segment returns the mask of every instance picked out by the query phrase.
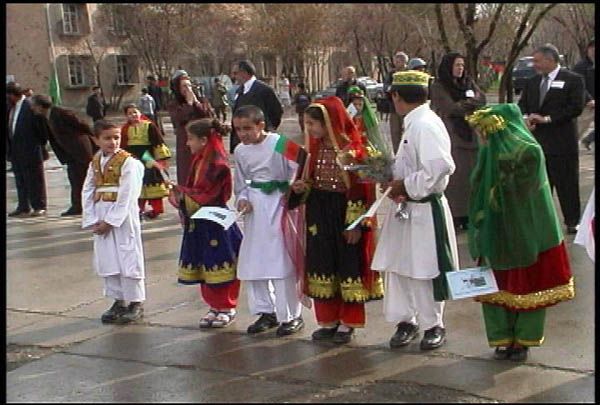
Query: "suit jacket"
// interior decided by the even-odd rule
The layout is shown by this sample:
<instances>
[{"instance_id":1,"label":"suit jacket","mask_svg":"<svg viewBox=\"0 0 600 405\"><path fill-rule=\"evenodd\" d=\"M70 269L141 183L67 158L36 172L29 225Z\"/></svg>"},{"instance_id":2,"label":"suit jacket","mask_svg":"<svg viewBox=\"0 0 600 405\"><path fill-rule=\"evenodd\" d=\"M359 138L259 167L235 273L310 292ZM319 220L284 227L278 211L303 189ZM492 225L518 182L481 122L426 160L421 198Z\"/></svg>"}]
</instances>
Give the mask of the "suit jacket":
<instances>
[{"instance_id":1,"label":"suit jacket","mask_svg":"<svg viewBox=\"0 0 600 405\"><path fill-rule=\"evenodd\" d=\"M22 167L30 167L35 166L43 162L43 155L42 150L45 146L47 142L47 134L44 128L43 118L34 114L31 108L29 101L24 100L16 120L15 130L12 139L8 136L9 132L9 128L7 124L8 154L8 156L13 164ZM10 107L7 112L7 118L6 122L9 123L10 111Z\"/></svg>"},{"instance_id":2,"label":"suit jacket","mask_svg":"<svg viewBox=\"0 0 600 405\"><path fill-rule=\"evenodd\" d=\"M94 121L104 118L105 112L106 102L102 99L96 94L93 94L88 97L88 99L86 107L86 111L87 115L91 117Z\"/></svg>"},{"instance_id":3,"label":"suit jacket","mask_svg":"<svg viewBox=\"0 0 600 405\"><path fill-rule=\"evenodd\" d=\"M92 158L95 150L93 140L93 133L90 127L86 123L79 120L74 113L66 109L58 107L51 107L49 118L47 121L48 139L59 161L63 164L73 163L75 162L88 165Z\"/></svg>"},{"instance_id":4,"label":"suit jacket","mask_svg":"<svg viewBox=\"0 0 600 405\"><path fill-rule=\"evenodd\" d=\"M583 79L580 75L562 67L548 90L541 106L539 105L540 87L542 76L539 74L527 80L518 104L524 115L535 113L545 116L550 116L551 122L547 124L537 124L533 134L542 147L545 154L554 156L578 154L577 127L577 117L582 113L584 106L584 84ZM564 82L562 88L554 87L558 82Z\"/></svg>"},{"instance_id":5,"label":"suit jacket","mask_svg":"<svg viewBox=\"0 0 600 405\"><path fill-rule=\"evenodd\" d=\"M283 113L283 109L280 102L272 88L262 81L256 80L253 84L249 91L245 94L240 93L235 101L233 108L233 113L242 106L249 105L254 105L260 108L263 112L265 116L266 131L274 131L280 125ZM235 133L235 128L231 131L237 136ZM239 88L243 91L243 85Z\"/></svg>"}]
</instances>

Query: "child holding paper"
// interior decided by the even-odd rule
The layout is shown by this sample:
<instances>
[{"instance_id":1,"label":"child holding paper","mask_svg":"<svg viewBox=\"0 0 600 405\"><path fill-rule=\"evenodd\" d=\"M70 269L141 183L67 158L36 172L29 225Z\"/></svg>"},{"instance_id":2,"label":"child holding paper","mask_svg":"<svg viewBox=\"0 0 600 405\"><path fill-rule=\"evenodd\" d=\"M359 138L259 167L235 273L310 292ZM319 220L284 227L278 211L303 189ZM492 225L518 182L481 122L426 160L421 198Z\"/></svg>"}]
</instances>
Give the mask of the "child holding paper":
<instances>
[{"instance_id":1,"label":"child holding paper","mask_svg":"<svg viewBox=\"0 0 600 405\"><path fill-rule=\"evenodd\" d=\"M341 151L364 149L361 137L340 99L336 97L328 97L316 101L306 109L304 117L307 137L306 142L311 156L307 179L294 182L292 188L295 193L304 195L306 203L307 254L306 269L307 295L314 298L316 319L320 327L312 335L313 340L331 340L337 343L347 343L352 339L354 328L365 327L365 301L383 298L383 285L380 277L370 267L374 246L374 223L359 226L351 230L345 229L362 215L375 198L374 184L360 183L354 173L343 171L336 161Z\"/></svg>"},{"instance_id":2,"label":"child holding paper","mask_svg":"<svg viewBox=\"0 0 600 405\"><path fill-rule=\"evenodd\" d=\"M160 171L167 167L167 161L171 156L171 152L164 142L161 132L157 126L142 114L135 104L128 104L123 108L128 120L121 130L122 137L121 147L143 162L146 167L141 195L138 201L141 214L148 218L155 218L164 211L163 204L163 198L168 196L166 181ZM151 205L153 211L145 212L146 202Z\"/></svg>"},{"instance_id":3,"label":"child holding paper","mask_svg":"<svg viewBox=\"0 0 600 405\"><path fill-rule=\"evenodd\" d=\"M237 261L242 235L235 223L225 231L220 224L207 220L189 218L203 206L225 207L232 194L232 178L221 137L226 131L218 120L209 118L191 121L186 125L187 143L193 156L190 171L185 185L174 185L169 201L180 210L184 225L184 232L181 249L178 282L184 284L200 284L200 295L210 307L209 311L200 321L199 328L225 328L235 320L240 284L236 274Z\"/></svg>"}]
</instances>

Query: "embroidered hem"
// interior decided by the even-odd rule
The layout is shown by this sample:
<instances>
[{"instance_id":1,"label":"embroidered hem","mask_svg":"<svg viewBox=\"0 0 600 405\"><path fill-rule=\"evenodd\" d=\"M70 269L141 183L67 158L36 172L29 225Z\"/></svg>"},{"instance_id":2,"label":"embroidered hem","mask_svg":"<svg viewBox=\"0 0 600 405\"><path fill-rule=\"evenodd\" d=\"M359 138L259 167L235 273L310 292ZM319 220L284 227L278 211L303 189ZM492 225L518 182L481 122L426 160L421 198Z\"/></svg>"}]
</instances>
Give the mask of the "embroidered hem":
<instances>
[{"instance_id":1,"label":"embroidered hem","mask_svg":"<svg viewBox=\"0 0 600 405\"><path fill-rule=\"evenodd\" d=\"M479 302L502 306L510 309L523 310L528 310L537 309L550 306L561 302L575 298L574 280L572 276L567 284L545 290L523 295L512 294L506 291L500 291L496 293L488 294L476 297L475 300Z\"/></svg>"},{"instance_id":2,"label":"embroidered hem","mask_svg":"<svg viewBox=\"0 0 600 405\"><path fill-rule=\"evenodd\" d=\"M346 280L342 281L335 277L331 277L314 275L308 275L308 294L311 298L324 299L330 299L340 295L344 302L365 302L371 300L381 299L383 296L383 281L378 277L374 285L369 292L364 286L362 280L358 279L347 278Z\"/></svg>"},{"instance_id":3,"label":"embroidered hem","mask_svg":"<svg viewBox=\"0 0 600 405\"><path fill-rule=\"evenodd\" d=\"M180 283L187 284L198 283L219 284L236 280L236 266L228 262L225 262L220 266L215 265L210 269L203 265L199 266L185 265L181 261L178 273L178 279Z\"/></svg>"}]
</instances>

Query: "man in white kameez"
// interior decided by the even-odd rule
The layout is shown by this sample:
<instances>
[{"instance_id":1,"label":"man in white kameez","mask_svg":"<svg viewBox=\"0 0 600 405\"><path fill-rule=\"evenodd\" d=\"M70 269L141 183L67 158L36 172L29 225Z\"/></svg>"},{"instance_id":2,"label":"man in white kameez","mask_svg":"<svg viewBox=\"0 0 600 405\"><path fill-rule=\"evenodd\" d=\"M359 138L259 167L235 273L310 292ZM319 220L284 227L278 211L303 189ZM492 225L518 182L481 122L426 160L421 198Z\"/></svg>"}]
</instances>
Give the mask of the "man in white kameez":
<instances>
[{"instance_id":1,"label":"man in white kameez","mask_svg":"<svg viewBox=\"0 0 600 405\"><path fill-rule=\"evenodd\" d=\"M295 333L305 327L301 315L301 304L296 287L297 279L294 265L286 248L281 223L283 212L281 200L288 188L297 168L297 164L276 151L275 145L280 138L278 134L264 132L265 120L263 112L257 106L250 105L241 107L234 112L233 123L241 142L234 151L235 161L235 180L234 184L238 211L244 212L244 236L240 249L237 267L237 277L244 282L248 295L250 313L260 316L246 331L251 334L263 332L279 325L276 336L283 336Z\"/></svg>"},{"instance_id":2,"label":"man in white kameez","mask_svg":"<svg viewBox=\"0 0 600 405\"><path fill-rule=\"evenodd\" d=\"M115 323L122 324L137 321L143 317L143 303L145 299L145 287L144 282L145 274L138 201L141 192L144 173L144 165L125 151L119 148L120 140L120 128L104 120L98 120L94 126L94 140L100 149L90 163L82 192L83 209L82 228L90 228L94 234L94 246L93 263L96 273L104 279L104 295L115 299L114 305L101 316L102 323Z\"/></svg>"},{"instance_id":3,"label":"man in white kameez","mask_svg":"<svg viewBox=\"0 0 600 405\"><path fill-rule=\"evenodd\" d=\"M450 138L442 121L430 108L427 102L428 73L413 71L395 72L390 92L396 112L404 117L404 134L396 155L393 181L386 185L392 187L389 197L396 202L405 201L403 212L409 216L397 215L397 205L393 203L383 225L372 264L373 269L384 273L385 291L383 309L386 321L397 323L397 330L389 342L392 348L408 345L418 334L419 327L425 331L420 346L422 350L439 348L446 341L443 320L444 299L448 298L444 272L458 269L458 255L451 212L443 193L455 168L450 150Z\"/></svg>"}]
</instances>

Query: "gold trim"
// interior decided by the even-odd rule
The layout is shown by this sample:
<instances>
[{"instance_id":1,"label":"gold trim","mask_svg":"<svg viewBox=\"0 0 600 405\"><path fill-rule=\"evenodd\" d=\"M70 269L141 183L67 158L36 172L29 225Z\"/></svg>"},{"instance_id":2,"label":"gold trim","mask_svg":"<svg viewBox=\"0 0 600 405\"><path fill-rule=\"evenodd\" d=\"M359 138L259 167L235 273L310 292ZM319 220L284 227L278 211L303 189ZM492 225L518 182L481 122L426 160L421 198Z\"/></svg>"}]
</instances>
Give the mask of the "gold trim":
<instances>
[{"instance_id":1,"label":"gold trim","mask_svg":"<svg viewBox=\"0 0 600 405\"><path fill-rule=\"evenodd\" d=\"M92 164L94 172L94 180L96 188L104 186L119 186L122 167L127 158L132 155L123 149L119 149L105 164L104 171L102 170L101 161L102 152L100 151L93 157ZM95 191L94 197L94 201L97 202L101 199L108 202L115 202L118 196L118 192L103 192Z\"/></svg>"},{"instance_id":2,"label":"gold trim","mask_svg":"<svg viewBox=\"0 0 600 405\"><path fill-rule=\"evenodd\" d=\"M472 114L465 117L465 120L473 127L479 131L484 138L487 138L490 134L498 132L505 129L508 126L505 120L502 116L495 114L489 114L492 110L490 107L485 109L479 109Z\"/></svg>"},{"instance_id":3,"label":"gold trim","mask_svg":"<svg viewBox=\"0 0 600 405\"><path fill-rule=\"evenodd\" d=\"M164 183L160 183L154 184L143 185L140 197L140 199L158 199L163 198L169 195L169 191Z\"/></svg>"},{"instance_id":4,"label":"gold trim","mask_svg":"<svg viewBox=\"0 0 600 405\"><path fill-rule=\"evenodd\" d=\"M158 145L153 148L153 155L156 160L163 160L171 158L172 156L171 152L165 143Z\"/></svg>"},{"instance_id":5,"label":"gold trim","mask_svg":"<svg viewBox=\"0 0 600 405\"><path fill-rule=\"evenodd\" d=\"M540 338L542 339L536 340L528 340L516 338L515 341L517 343L523 346L529 347L530 346L541 346L543 343L545 339L545 337Z\"/></svg>"},{"instance_id":6,"label":"gold trim","mask_svg":"<svg viewBox=\"0 0 600 405\"><path fill-rule=\"evenodd\" d=\"M178 278L183 281L194 282L204 282L208 284L218 284L236 280L236 265L225 261L220 267L216 265L209 269L207 269L205 265L197 266L190 265L184 266L181 261L180 264L178 274Z\"/></svg>"},{"instance_id":7,"label":"gold trim","mask_svg":"<svg viewBox=\"0 0 600 405\"><path fill-rule=\"evenodd\" d=\"M488 345L491 347L498 347L503 346L501 347L507 346L505 347L512 345L514 341L514 339L506 338L507 339L502 339L498 340L488 341Z\"/></svg>"},{"instance_id":8,"label":"gold trim","mask_svg":"<svg viewBox=\"0 0 600 405\"><path fill-rule=\"evenodd\" d=\"M392 86L414 85L423 86L428 86L430 77L427 73L415 70L408 70L394 73L393 76Z\"/></svg>"},{"instance_id":9,"label":"gold trim","mask_svg":"<svg viewBox=\"0 0 600 405\"><path fill-rule=\"evenodd\" d=\"M366 208L363 204L363 201L360 200L356 201L348 201L347 206L345 220L345 224L350 224L357 220L358 218L366 212Z\"/></svg>"},{"instance_id":10,"label":"gold trim","mask_svg":"<svg viewBox=\"0 0 600 405\"><path fill-rule=\"evenodd\" d=\"M496 293L488 294L476 297L475 300L482 303L505 306L518 309L528 309L546 307L564 301L575 298L574 278L572 276L567 284L545 290L529 294L519 295L510 293L506 291L500 291Z\"/></svg>"},{"instance_id":11,"label":"gold trim","mask_svg":"<svg viewBox=\"0 0 600 405\"><path fill-rule=\"evenodd\" d=\"M307 228L309 232L310 232L312 236L316 236L318 231L317 225L315 224Z\"/></svg>"},{"instance_id":12,"label":"gold trim","mask_svg":"<svg viewBox=\"0 0 600 405\"><path fill-rule=\"evenodd\" d=\"M128 145L133 146L137 146L150 145L149 134L150 121L141 121L137 126L131 125L129 126L127 134L128 138Z\"/></svg>"},{"instance_id":13,"label":"gold trim","mask_svg":"<svg viewBox=\"0 0 600 405\"><path fill-rule=\"evenodd\" d=\"M314 107L319 108L322 112L324 117L325 123L329 138L334 148L336 155L340 153L340 148L332 128L330 117L325 105L318 103L311 103L307 108ZM345 171L341 171L341 175L348 190L351 186L349 174ZM305 143L309 149L310 144L308 131L306 131L305 138ZM343 133L339 135L348 142L351 142L347 135Z\"/></svg>"},{"instance_id":14,"label":"gold trim","mask_svg":"<svg viewBox=\"0 0 600 405\"><path fill-rule=\"evenodd\" d=\"M358 279L348 278L344 281L340 282L338 278L334 276L316 275L308 274L308 295L313 298L324 299L330 299L340 295L344 302L365 302L371 300L383 298L383 282L379 276L371 291L367 291L364 287L362 280Z\"/></svg>"}]
</instances>

